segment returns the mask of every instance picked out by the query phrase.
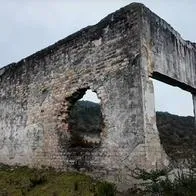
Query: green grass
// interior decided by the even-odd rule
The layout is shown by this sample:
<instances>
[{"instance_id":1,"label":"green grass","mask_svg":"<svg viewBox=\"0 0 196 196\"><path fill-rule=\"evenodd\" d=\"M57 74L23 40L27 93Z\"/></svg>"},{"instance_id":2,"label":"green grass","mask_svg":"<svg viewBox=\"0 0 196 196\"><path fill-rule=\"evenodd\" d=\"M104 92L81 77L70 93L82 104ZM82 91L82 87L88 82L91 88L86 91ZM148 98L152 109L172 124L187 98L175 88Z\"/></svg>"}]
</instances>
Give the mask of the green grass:
<instances>
[{"instance_id":1,"label":"green grass","mask_svg":"<svg viewBox=\"0 0 196 196\"><path fill-rule=\"evenodd\" d=\"M115 185L105 182L94 181L91 177L81 174L77 173L73 173L57 172L51 169L35 170L37 169L30 169L26 167L21 167L13 168L6 166L0 166L0 196L22 196L26 195L31 196L64 196L115 196Z\"/></svg>"}]
</instances>

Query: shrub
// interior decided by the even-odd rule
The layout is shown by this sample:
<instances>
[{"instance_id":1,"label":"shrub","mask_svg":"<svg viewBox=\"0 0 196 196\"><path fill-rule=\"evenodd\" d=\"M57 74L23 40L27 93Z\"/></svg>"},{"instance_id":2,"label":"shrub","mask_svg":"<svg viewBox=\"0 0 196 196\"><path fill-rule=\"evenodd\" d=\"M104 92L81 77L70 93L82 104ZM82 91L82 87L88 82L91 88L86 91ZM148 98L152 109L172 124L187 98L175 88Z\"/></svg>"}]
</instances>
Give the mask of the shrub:
<instances>
[{"instance_id":1,"label":"shrub","mask_svg":"<svg viewBox=\"0 0 196 196\"><path fill-rule=\"evenodd\" d=\"M135 178L140 179L144 181L145 182L140 185L143 186L143 191L144 195L148 195L149 194L153 196L195 196L196 194L196 178L195 161L191 161L193 162L189 162L189 166L185 169L186 168L179 168L175 170L172 171L168 169L158 170L159 169L149 171L149 172L142 169L135 169L133 173Z\"/></svg>"},{"instance_id":2,"label":"shrub","mask_svg":"<svg viewBox=\"0 0 196 196\"><path fill-rule=\"evenodd\" d=\"M105 182L102 182L97 185L96 196L115 196L116 190L116 189L115 185Z\"/></svg>"}]
</instances>

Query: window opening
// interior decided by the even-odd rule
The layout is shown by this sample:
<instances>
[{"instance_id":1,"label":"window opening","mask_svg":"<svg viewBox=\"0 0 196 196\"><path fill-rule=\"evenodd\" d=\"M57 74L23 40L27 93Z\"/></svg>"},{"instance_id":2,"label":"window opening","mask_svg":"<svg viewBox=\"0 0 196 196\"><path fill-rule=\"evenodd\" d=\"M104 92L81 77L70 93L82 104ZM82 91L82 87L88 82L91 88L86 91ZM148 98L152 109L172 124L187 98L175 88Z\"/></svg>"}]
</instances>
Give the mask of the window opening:
<instances>
[{"instance_id":1,"label":"window opening","mask_svg":"<svg viewBox=\"0 0 196 196\"><path fill-rule=\"evenodd\" d=\"M191 93L188 92L181 89L153 79L154 90L155 98L155 102L156 118L157 126L162 144L167 154L174 159L189 158L184 156L190 155L194 152L196 141L196 134L194 130L193 104L192 97Z\"/></svg>"}]
</instances>

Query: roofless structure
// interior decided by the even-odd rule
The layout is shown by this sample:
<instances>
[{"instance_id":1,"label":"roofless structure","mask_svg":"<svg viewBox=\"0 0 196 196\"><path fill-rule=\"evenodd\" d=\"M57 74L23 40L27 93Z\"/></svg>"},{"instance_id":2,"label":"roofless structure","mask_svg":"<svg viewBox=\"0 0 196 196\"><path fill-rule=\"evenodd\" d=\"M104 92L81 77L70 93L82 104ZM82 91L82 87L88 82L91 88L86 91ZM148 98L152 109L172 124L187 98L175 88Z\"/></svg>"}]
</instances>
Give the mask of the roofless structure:
<instances>
[{"instance_id":1,"label":"roofless structure","mask_svg":"<svg viewBox=\"0 0 196 196\"><path fill-rule=\"evenodd\" d=\"M140 3L133 3L109 15L94 26L89 26L42 50L18 62L6 66L0 69L0 163L12 165L18 164L34 167L49 166L64 170L79 170L114 182L118 184L130 184L130 170L136 167L150 168L161 167L168 164L168 159L161 145L156 125L156 116L154 104L154 93L151 77L156 79L181 88L192 93L194 107L196 113L196 44L182 39L180 35L166 22ZM82 97L88 88L96 92L101 101L101 108L103 124L99 137L99 143L95 145L87 140L83 141L87 146L70 146L73 135L68 123L70 111L74 103Z\"/></svg>"}]
</instances>

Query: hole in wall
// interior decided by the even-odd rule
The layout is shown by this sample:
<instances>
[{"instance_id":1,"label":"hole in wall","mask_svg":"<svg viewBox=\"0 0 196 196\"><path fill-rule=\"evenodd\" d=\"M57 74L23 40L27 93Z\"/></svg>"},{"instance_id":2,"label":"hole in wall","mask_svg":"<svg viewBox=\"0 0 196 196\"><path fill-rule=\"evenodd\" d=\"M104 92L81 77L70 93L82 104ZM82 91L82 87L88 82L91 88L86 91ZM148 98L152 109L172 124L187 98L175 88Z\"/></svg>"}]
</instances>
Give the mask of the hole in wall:
<instances>
[{"instance_id":1,"label":"hole in wall","mask_svg":"<svg viewBox=\"0 0 196 196\"><path fill-rule=\"evenodd\" d=\"M195 152L196 136L194 125L193 108L192 94L188 92L177 87L172 86L162 82L153 79L155 102L156 120L159 133L162 145L168 155L175 160L184 158L188 158L187 155L191 155Z\"/></svg>"},{"instance_id":2,"label":"hole in wall","mask_svg":"<svg viewBox=\"0 0 196 196\"><path fill-rule=\"evenodd\" d=\"M193 107L192 94L187 91L181 89L177 87L172 86L154 79L153 78L153 82L155 94L155 107L157 111L170 112L168 113L175 114L181 116L193 116Z\"/></svg>"},{"instance_id":3,"label":"hole in wall","mask_svg":"<svg viewBox=\"0 0 196 196\"><path fill-rule=\"evenodd\" d=\"M100 99L98 98L96 93L89 89L83 89L75 99L70 108L68 122L68 129L70 133L70 137L69 148L74 148L78 147L83 148L93 148L98 147L101 143L101 133L103 126L103 121L100 104Z\"/></svg>"}]
</instances>

